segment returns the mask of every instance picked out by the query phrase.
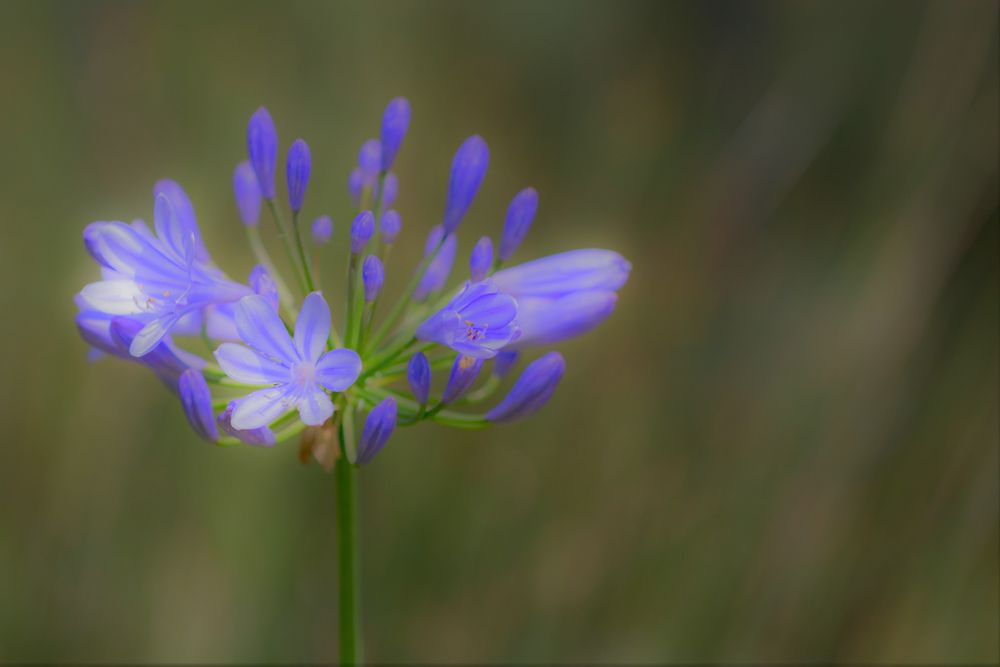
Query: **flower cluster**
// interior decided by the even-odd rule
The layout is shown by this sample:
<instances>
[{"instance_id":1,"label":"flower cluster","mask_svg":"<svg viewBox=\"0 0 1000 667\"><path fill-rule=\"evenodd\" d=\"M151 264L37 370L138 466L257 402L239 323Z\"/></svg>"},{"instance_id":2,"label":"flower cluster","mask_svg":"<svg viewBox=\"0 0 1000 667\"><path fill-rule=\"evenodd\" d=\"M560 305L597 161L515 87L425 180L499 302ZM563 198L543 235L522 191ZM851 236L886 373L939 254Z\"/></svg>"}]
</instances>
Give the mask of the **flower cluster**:
<instances>
[{"instance_id":1,"label":"flower cluster","mask_svg":"<svg viewBox=\"0 0 1000 667\"><path fill-rule=\"evenodd\" d=\"M429 421L460 428L480 428L529 416L549 401L565 370L564 358L553 350L528 363L505 397L484 412L475 409L493 396L524 354L587 332L609 316L632 267L621 255L607 249L574 250L507 267L526 236L539 208L537 191L527 187L512 198L496 248L491 237L480 238L470 250L468 278L448 289L458 245L457 233L488 171L489 148L481 136L469 137L453 158L442 219L427 235L422 258L402 292L402 297L383 315L376 318L391 249L403 233L402 217L395 207L400 185L393 169L411 120L409 101L397 97L385 109L379 138L365 141L347 183L355 213L349 229L346 296L334 306L344 309L343 328L334 327L330 304L317 281L320 249L332 240L334 225L330 216L316 216L305 235L300 228L312 167L310 147L300 138L291 143L286 160L287 215L276 194L278 136L269 112L262 107L251 116L247 130L248 160L237 165L232 177L235 205L257 263L245 282L228 277L213 261L204 245L191 201L178 183L164 179L153 186L153 227L140 220L90 223L83 232L85 248L100 267L101 277L78 293L76 325L95 356L111 355L147 366L176 394L195 433L214 443L270 446L301 433L304 450L328 466L338 455L359 466L372 461L397 428ZM283 242L285 274L278 270L258 231L262 209L267 209ZM442 388L434 390L434 374L447 371Z\"/></svg>"}]
</instances>

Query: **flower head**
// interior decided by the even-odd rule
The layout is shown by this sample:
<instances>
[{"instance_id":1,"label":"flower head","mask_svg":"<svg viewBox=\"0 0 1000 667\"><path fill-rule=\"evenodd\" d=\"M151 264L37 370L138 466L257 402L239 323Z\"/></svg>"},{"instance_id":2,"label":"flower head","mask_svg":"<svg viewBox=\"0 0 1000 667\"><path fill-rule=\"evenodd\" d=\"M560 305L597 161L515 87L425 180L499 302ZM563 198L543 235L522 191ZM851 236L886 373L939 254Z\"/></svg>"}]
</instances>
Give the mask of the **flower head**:
<instances>
[{"instance_id":1,"label":"flower head","mask_svg":"<svg viewBox=\"0 0 1000 667\"><path fill-rule=\"evenodd\" d=\"M485 279L493 262L493 247L492 240L487 236L483 236L474 247L470 255L469 266L470 264L470 280L473 282L479 282Z\"/></svg>"},{"instance_id":2,"label":"flower head","mask_svg":"<svg viewBox=\"0 0 1000 667\"><path fill-rule=\"evenodd\" d=\"M307 186L309 181L311 169L311 154L308 145L301 139L297 139L290 147L287 158L286 173L290 207L293 212L298 212L302 207Z\"/></svg>"},{"instance_id":3,"label":"flower head","mask_svg":"<svg viewBox=\"0 0 1000 667\"><path fill-rule=\"evenodd\" d=\"M409 126L411 111L409 101L401 96L392 100L386 107L383 117L381 129L381 144L382 148L381 163L381 169L386 172L392 167L401 144Z\"/></svg>"},{"instance_id":4,"label":"flower head","mask_svg":"<svg viewBox=\"0 0 1000 667\"><path fill-rule=\"evenodd\" d=\"M314 242L318 245L322 245L327 243L331 240L333 231L333 222L330 216L320 216L314 220L311 226L311 234Z\"/></svg>"},{"instance_id":5,"label":"flower head","mask_svg":"<svg viewBox=\"0 0 1000 667\"><path fill-rule=\"evenodd\" d=\"M502 348L516 338L519 334L516 320L518 311L517 301L502 292L489 280L478 283L470 283L443 308L417 327L416 336L418 340L434 342L444 345L464 355L479 359L492 358Z\"/></svg>"},{"instance_id":6,"label":"flower head","mask_svg":"<svg viewBox=\"0 0 1000 667\"><path fill-rule=\"evenodd\" d=\"M258 182L262 196L266 199L275 199L275 193L274 174L278 140L274 123L266 108L261 107L252 115L248 125L247 134L247 145L249 158L257 177Z\"/></svg>"},{"instance_id":7,"label":"flower head","mask_svg":"<svg viewBox=\"0 0 1000 667\"><path fill-rule=\"evenodd\" d=\"M488 166L489 152L486 142L477 134L466 140L455 154L452 164L443 225L446 234L450 234L455 231L464 217L481 184Z\"/></svg>"},{"instance_id":8,"label":"flower head","mask_svg":"<svg viewBox=\"0 0 1000 667\"><path fill-rule=\"evenodd\" d=\"M362 465L369 464L384 446L392 434L395 427L397 415L397 405L394 397L387 397L374 407L368 415L359 440L355 464Z\"/></svg>"},{"instance_id":9,"label":"flower head","mask_svg":"<svg viewBox=\"0 0 1000 667\"><path fill-rule=\"evenodd\" d=\"M268 425L293 408L297 408L301 419L306 425L320 425L333 414L334 407L326 391L343 391L352 385L361 371L361 360L355 351L346 348L325 352L331 324L330 311L321 294L314 292L305 299L296 323L294 341L289 335L277 313L263 298L255 295L243 298L237 306L236 322L241 338L248 347L233 343L223 343L214 354L225 374L238 382L266 386L237 401L232 414L231 425L237 430L248 430Z\"/></svg>"},{"instance_id":10,"label":"flower head","mask_svg":"<svg viewBox=\"0 0 1000 667\"><path fill-rule=\"evenodd\" d=\"M527 366L507 395L499 404L486 414L486 419L493 422L507 422L523 418L535 413L550 399L565 371L565 361L559 352L550 352Z\"/></svg>"},{"instance_id":11,"label":"flower head","mask_svg":"<svg viewBox=\"0 0 1000 667\"><path fill-rule=\"evenodd\" d=\"M248 226L254 226L258 224L261 205L261 194L256 175L250 163L245 161L238 164L234 171L233 178L233 187L235 198L241 221Z\"/></svg>"},{"instance_id":12,"label":"flower head","mask_svg":"<svg viewBox=\"0 0 1000 667\"><path fill-rule=\"evenodd\" d=\"M501 238L499 256L501 261L508 261L523 241L529 230L537 211L538 199L537 191L533 188L526 188L517 194L509 205Z\"/></svg>"},{"instance_id":13,"label":"flower head","mask_svg":"<svg viewBox=\"0 0 1000 667\"><path fill-rule=\"evenodd\" d=\"M401 219L399 213L394 210L388 210L382 216L379 225L379 229L381 241L387 245L393 244L401 231Z\"/></svg>"}]
</instances>

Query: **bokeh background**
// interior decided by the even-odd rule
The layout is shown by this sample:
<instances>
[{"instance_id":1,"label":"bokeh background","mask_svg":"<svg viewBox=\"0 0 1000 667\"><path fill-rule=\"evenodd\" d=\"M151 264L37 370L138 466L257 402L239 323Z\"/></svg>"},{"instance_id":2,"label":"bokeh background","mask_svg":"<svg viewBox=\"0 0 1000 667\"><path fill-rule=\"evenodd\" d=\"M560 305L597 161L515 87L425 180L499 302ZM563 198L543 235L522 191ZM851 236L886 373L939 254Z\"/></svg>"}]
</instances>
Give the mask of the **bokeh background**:
<instances>
[{"instance_id":1,"label":"bokeh background","mask_svg":"<svg viewBox=\"0 0 1000 667\"><path fill-rule=\"evenodd\" d=\"M473 434L432 426L400 432L362 476L364 609L368 658L378 662L785 661L995 662L998 649L998 384L998 51L996 2L371 2L6 2L0 3L0 342L0 659L11 661L330 661L337 647L333 478L317 466L301 467L294 443L270 451L206 446L187 427L178 404L150 374L116 360L90 364L74 329L72 294L97 275L79 235L90 220L151 217L153 181L169 175L187 186L214 257L235 276L252 265L229 193L231 169L243 157L245 120L263 103L276 119L284 148L298 135L311 143L315 170L306 213L332 213L338 230L321 268L329 290L339 287L349 210L344 184L361 142L377 132L381 109L396 94L410 98L415 116L398 165L405 240L388 269L396 291L443 207L450 154L467 135L480 132L492 146L491 172L459 236L463 255L481 234L497 234L508 199L526 184L540 189L541 210L521 258L587 245L617 249L635 265L614 317L598 330L563 347L569 371L553 402L531 421Z\"/></svg>"}]
</instances>

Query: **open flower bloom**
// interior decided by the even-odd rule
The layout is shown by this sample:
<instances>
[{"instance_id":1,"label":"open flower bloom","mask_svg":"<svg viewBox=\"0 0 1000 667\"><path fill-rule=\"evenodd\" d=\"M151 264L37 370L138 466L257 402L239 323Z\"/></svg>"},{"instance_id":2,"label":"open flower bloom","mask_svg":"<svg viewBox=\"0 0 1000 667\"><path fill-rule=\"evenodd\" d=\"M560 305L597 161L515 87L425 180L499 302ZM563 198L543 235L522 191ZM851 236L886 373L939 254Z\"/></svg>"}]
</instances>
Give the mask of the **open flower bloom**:
<instances>
[{"instance_id":1,"label":"open flower bloom","mask_svg":"<svg viewBox=\"0 0 1000 667\"><path fill-rule=\"evenodd\" d=\"M236 312L236 324L241 338L249 347L233 343L223 343L214 354L225 374L238 382L253 385L268 385L237 401L232 411L231 424L235 430L248 430L268 425L293 408L297 408L302 422L307 425L320 425L334 413L334 406L326 391L342 391L353 385L361 370L361 360L355 351L346 349L326 351L331 322L330 311L321 293L315 292L305 298L296 323L294 342L277 313L265 299L256 295L246 297L239 302Z\"/></svg>"},{"instance_id":2,"label":"open flower bloom","mask_svg":"<svg viewBox=\"0 0 1000 667\"><path fill-rule=\"evenodd\" d=\"M491 278L499 289L515 298L518 304L518 324L522 332L514 347L521 348L528 346L553 344L579 335L593 329L613 312L617 298L616 291L627 282L632 265L616 252L600 249L583 249L556 254L496 272Z\"/></svg>"},{"instance_id":3,"label":"open flower bloom","mask_svg":"<svg viewBox=\"0 0 1000 667\"><path fill-rule=\"evenodd\" d=\"M479 359L493 358L498 351L518 336L518 325L516 321L518 310L517 302L509 296L504 294L489 279L482 282L468 284L449 304L422 323L416 330L417 340L434 342L444 345L463 355Z\"/></svg>"},{"instance_id":4,"label":"open flower bloom","mask_svg":"<svg viewBox=\"0 0 1000 667\"><path fill-rule=\"evenodd\" d=\"M113 315L138 316L145 326L133 337L129 350L133 356L140 357L149 353L178 322L184 316L198 312L211 305L233 302L252 293L249 287L231 281L210 264L197 258L198 239L191 229L193 218L184 224L165 194L161 193L156 198L154 209L155 236L143 223L128 225L121 222L94 222L84 232L85 242L92 255L107 271L105 279L85 286L79 295L89 308Z\"/></svg>"}]
</instances>

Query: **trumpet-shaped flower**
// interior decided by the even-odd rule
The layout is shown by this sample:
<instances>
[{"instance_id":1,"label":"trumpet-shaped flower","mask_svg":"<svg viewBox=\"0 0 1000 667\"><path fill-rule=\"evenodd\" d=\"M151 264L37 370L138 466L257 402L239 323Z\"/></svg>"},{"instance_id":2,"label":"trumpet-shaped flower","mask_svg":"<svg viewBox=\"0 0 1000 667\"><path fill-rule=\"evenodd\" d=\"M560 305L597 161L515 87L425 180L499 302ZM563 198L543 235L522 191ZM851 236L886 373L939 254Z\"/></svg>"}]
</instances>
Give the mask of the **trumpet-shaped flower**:
<instances>
[{"instance_id":1,"label":"trumpet-shaped flower","mask_svg":"<svg viewBox=\"0 0 1000 667\"><path fill-rule=\"evenodd\" d=\"M236 310L236 323L240 336L247 346L224 342L214 354L223 370L232 379L245 384L266 386L237 401L232 412L231 425L236 430L251 430L268 425L293 408L298 409L301 420L308 425L320 425L334 413L334 407L327 391L343 391L353 385L361 370L361 360L355 351L347 349L325 351L331 324L330 310L321 294L315 291L304 300L295 327L294 340L289 334L274 308L260 296L248 296L240 301Z\"/></svg>"},{"instance_id":2,"label":"trumpet-shaped flower","mask_svg":"<svg viewBox=\"0 0 1000 667\"><path fill-rule=\"evenodd\" d=\"M127 225L121 222L93 222L84 231L85 244L97 261L111 272L107 279L85 286L79 295L90 308L114 315L137 316L145 325L132 340L129 353L138 357L148 354L178 322L184 316L201 310L209 305L233 302L251 293L250 288L227 279L220 271L207 263L199 261L195 257L196 238L176 212L165 194L157 195L154 210L155 237L145 225Z\"/></svg>"},{"instance_id":3,"label":"trumpet-shaped flower","mask_svg":"<svg viewBox=\"0 0 1000 667\"><path fill-rule=\"evenodd\" d=\"M479 359L493 358L500 349L518 337L519 333L517 321L518 308L517 303L511 296L502 293L489 279L479 283L470 283L443 308L417 327L416 336L418 340L434 342L444 345L462 354Z\"/></svg>"}]
</instances>

